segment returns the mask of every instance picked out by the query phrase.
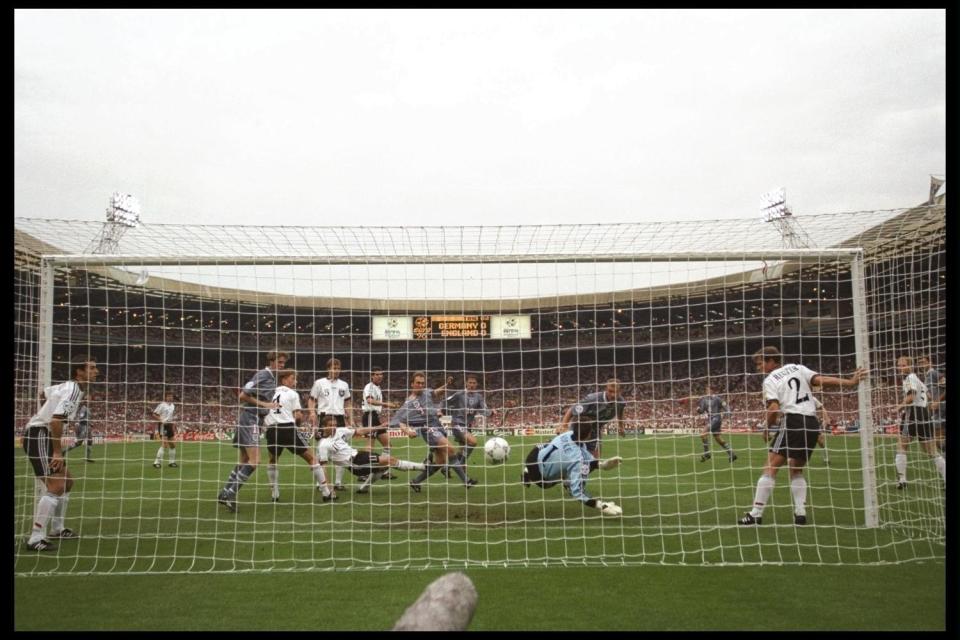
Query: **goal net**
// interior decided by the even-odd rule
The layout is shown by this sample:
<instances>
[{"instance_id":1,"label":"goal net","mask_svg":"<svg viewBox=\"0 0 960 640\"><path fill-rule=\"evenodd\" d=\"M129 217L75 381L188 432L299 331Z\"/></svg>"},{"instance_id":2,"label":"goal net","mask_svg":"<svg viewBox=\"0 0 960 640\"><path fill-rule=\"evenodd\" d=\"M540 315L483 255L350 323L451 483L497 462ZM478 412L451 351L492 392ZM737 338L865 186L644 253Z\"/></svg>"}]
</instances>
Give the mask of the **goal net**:
<instances>
[{"instance_id":1,"label":"goal net","mask_svg":"<svg viewBox=\"0 0 960 640\"><path fill-rule=\"evenodd\" d=\"M102 230L96 223L22 218L15 220L14 549L16 574L122 573L371 569L490 566L685 564L876 564L944 558L946 496L933 449L915 439L898 450L904 377L897 360L908 356L933 408L945 381L944 204L907 209L798 217L804 246L785 247L783 230L758 220L500 227L267 228L144 224L127 232L111 256L83 253ZM333 501L316 489L316 470L291 448L271 459L262 421L274 396L274 382L243 461L233 440L251 432L239 415L270 352L285 352L302 408L299 437L318 456L311 396L322 414L344 413L344 424L360 427L373 368L383 369L380 386L390 460L405 461L365 488L350 468L338 477L334 459L322 464L329 485L343 484ZM767 459L762 382L751 355L763 346L777 346L785 359L829 376L848 376L864 365L870 376L857 390L813 389L824 410L823 439L805 468L807 524L798 526L787 469L780 470L760 526L741 526ZM21 442L42 390L70 379L76 356L95 357L100 373L83 398L90 424L65 423L62 444L74 483L63 524L80 535L43 554L26 548L41 490ZM565 418L585 410L615 416L601 428L599 459L623 458L619 467L588 469L585 485L525 486L521 476L530 450L552 441ZM445 437L452 453L444 466L417 429L410 438L392 418L416 424L415 412L397 408L409 399L415 372L422 372L427 394L442 417L431 438ZM508 441L511 452L502 465L486 460L483 444L496 435ZM617 503L623 515L610 517L583 503L582 489L595 499ZM381 441L346 437L345 444L388 458ZM172 406L172 439L161 424L167 392ZM945 419L945 403L933 412Z\"/></svg>"}]
</instances>

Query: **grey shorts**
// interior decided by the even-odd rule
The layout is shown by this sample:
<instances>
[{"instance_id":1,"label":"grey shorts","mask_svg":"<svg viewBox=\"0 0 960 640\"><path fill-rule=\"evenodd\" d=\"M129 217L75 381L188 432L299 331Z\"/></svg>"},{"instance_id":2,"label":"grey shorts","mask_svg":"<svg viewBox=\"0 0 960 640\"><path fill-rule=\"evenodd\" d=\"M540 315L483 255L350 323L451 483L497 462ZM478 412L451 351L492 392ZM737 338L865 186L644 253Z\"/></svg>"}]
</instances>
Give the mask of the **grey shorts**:
<instances>
[{"instance_id":1,"label":"grey shorts","mask_svg":"<svg viewBox=\"0 0 960 640\"><path fill-rule=\"evenodd\" d=\"M260 442L260 433L258 425L238 425L235 431L233 441L233 446L237 448L258 447Z\"/></svg>"},{"instance_id":2,"label":"grey shorts","mask_svg":"<svg viewBox=\"0 0 960 640\"><path fill-rule=\"evenodd\" d=\"M450 436L458 442L458 443L463 444L466 442L467 436L470 432L468 428L462 425L452 425L449 430Z\"/></svg>"},{"instance_id":3,"label":"grey shorts","mask_svg":"<svg viewBox=\"0 0 960 640\"><path fill-rule=\"evenodd\" d=\"M715 434L720 434L722 430L722 420L720 416L714 416L709 419L705 429L704 428L704 433L708 432Z\"/></svg>"},{"instance_id":4,"label":"grey shorts","mask_svg":"<svg viewBox=\"0 0 960 640\"><path fill-rule=\"evenodd\" d=\"M446 439L446 436L443 429L432 427L423 427L421 430L421 437L425 440L430 448L440 446L440 438Z\"/></svg>"}]
</instances>

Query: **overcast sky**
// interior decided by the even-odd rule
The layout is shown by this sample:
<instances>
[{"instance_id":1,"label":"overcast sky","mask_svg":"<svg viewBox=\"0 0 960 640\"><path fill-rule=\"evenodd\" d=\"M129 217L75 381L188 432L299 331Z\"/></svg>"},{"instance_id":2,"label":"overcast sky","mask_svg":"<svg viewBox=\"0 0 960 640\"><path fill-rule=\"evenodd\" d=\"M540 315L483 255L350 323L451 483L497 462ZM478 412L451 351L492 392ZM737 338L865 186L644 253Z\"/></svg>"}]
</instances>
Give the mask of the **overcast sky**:
<instances>
[{"instance_id":1,"label":"overcast sky","mask_svg":"<svg viewBox=\"0 0 960 640\"><path fill-rule=\"evenodd\" d=\"M138 196L147 222L262 224L266 225L495 224L703 219L759 216L759 194L781 185L798 215L917 205L926 199L929 175L945 171L945 14L944 10L756 11L20 11L15 12L15 211L17 216L101 220L110 193L118 189Z\"/></svg>"}]
</instances>

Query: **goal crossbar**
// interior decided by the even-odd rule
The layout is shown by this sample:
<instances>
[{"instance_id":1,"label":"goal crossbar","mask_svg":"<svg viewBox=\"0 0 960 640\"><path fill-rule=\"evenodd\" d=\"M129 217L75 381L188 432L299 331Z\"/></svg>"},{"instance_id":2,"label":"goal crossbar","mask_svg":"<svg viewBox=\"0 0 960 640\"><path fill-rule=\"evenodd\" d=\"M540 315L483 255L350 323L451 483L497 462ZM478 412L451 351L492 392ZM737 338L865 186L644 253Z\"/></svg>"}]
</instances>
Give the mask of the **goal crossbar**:
<instances>
[{"instance_id":1,"label":"goal crossbar","mask_svg":"<svg viewBox=\"0 0 960 640\"><path fill-rule=\"evenodd\" d=\"M832 249L786 249L774 251L653 252L579 255L563 254L531 254L514 256L494 254L460 255L429 254L425 255L291 256L201 256L68 255L44 255L41 260L52 265L68 266L159 266L172 264L201 266L216 265L376 265L404 264L563 263L657 262L714 262L764 260L795 260L799 259L851 261L863 256L862 248L836 248Z\"/></svg>"}]
</instances>

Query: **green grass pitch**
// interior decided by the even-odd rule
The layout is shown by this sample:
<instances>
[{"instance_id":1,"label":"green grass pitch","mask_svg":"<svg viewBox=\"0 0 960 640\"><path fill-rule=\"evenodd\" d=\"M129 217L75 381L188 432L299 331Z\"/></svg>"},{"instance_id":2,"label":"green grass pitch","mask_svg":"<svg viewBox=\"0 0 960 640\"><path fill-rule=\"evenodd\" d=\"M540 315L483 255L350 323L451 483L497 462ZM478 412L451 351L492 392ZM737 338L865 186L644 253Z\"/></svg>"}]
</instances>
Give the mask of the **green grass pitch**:
<instances>
[{"instance_id":1,"label":"green grass pitch","mask_svg":"<svg viewBox=\"0 0 960 640\"><path fill-rule=\"evenodd\" d=\"M481 484L470 490L437 474L416 495L407 488L408 474L375 484L367 496L342 491L339 502L322 504L304 461L285 452L281 459L281 503L272 504L264 466L240 492L238 513L230 514L214 500L236 459L236 450L222 443L180 443L177 468L152 468L157 443L114 443L95 447L96 464L82 461L82 447L68 454L69 466L77 479L66 522L83 536L46 555L22 549L33 508L33 477L21 450L16 449L15 524L16 629L388 629L428 583L447 570L465 570L477 586L481 599L471 629L944 629L945 604L942 489L935 471L918 450L911 453L911 488L898 493L892 482L892 440L879 441L880 483L881 521L898 525L864 529L858 438L830 437L830 466L817 453L807 471L809 526L794 527L786 471L782 470L762 527L742 528L734 522L749 507L766 452L757 435L733 435L739 458L732 466L714 443L712 460L700 462L700 439L689 435L607 438L603 453L626 458L619 470L593 473L588 486L593 495L617 501L624 509L623 518L608 519L565 496L560 486L546 491L520 485L520 465L529 447L549 437L510 438L513 450L507 465L487 466L478 448L468 470ZM426 456L422 441L396 440L393 455L417 461ZM41 593L64 589L55 619L46 614ZM565 607L573 584L583 606ZM815 603L816 615L791 602ZM168 599L169 606L153 606L158 593ZM904 588L911 594L911 606L902 606ZM868 598L863 589L868 584L879 585Z\"/></svg>"}]
</instances>

